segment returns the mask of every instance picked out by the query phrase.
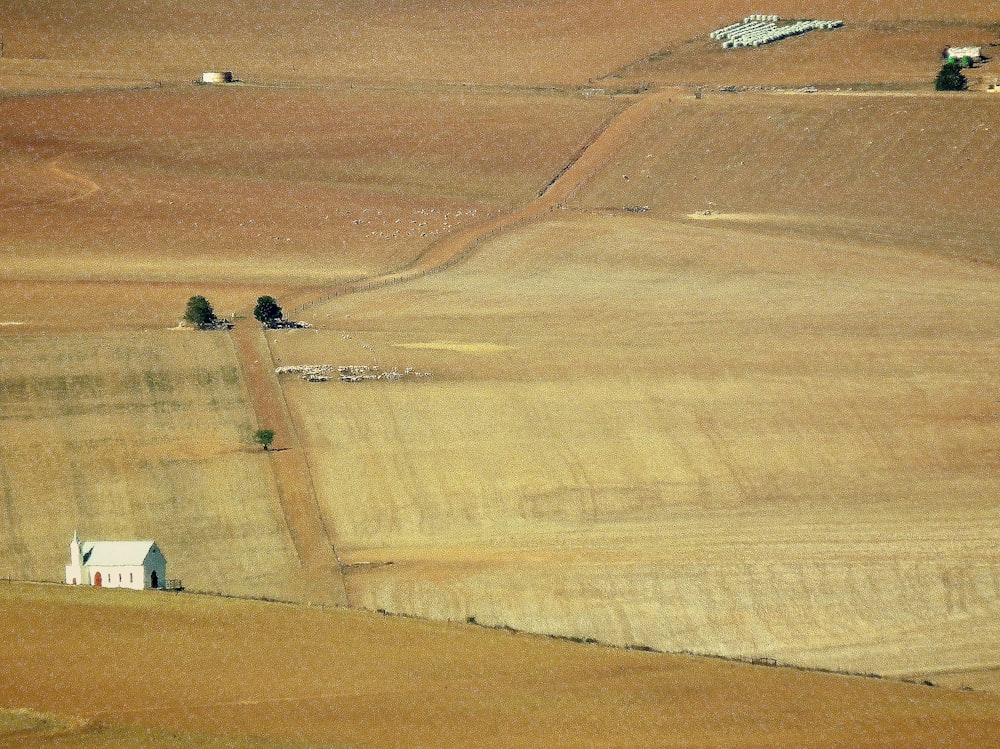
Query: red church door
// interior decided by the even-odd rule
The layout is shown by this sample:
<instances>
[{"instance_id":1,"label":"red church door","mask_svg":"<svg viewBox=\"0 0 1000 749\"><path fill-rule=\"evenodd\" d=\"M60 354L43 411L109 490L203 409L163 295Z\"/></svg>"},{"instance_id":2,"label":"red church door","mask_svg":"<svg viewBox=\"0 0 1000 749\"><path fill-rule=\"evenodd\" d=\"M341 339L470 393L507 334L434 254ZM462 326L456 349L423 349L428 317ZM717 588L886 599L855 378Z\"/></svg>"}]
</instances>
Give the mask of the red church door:
<instances>
[{"instance_id":1,"label":"red church door","mask_svg":"<svg viewBox=\"0 0 1000 749\"><path fill-rule=\"evenodd\" d=\"M99 571L94 574L94 587L102 587L102 576Z\"/></svg>"}]
</instances>

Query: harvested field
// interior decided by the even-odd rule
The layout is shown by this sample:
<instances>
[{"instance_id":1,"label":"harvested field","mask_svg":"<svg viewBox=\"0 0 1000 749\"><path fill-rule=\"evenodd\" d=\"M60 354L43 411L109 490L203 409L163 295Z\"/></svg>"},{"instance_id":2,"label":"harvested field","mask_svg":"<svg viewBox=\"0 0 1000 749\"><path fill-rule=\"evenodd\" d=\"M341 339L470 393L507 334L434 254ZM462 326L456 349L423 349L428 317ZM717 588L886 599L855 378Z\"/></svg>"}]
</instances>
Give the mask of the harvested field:
<instances>
[{"instance_id":1,"label":"harvested field","mask_svg":"<svg viewBox=\"0 0 1000 749\"><path fill-rule=\"evenodd\" d=\"M249 81L388 82L440 81L531 85L585 84L589 81L613 88L646 81L786 84L881 81L928 82L942 45L997 41L996 17L990 4L969 4L961 8L926 0L889 0L875 4L853 0L783 0L769 4L767 10L786 18L843 18L848 26L832 34L787 40L768 49L723 51L709 41L708 32L762 9L754 4L719 0L701 1L623 0L614 4L560 0L418 0L338 3L334 12L324 0L305 0L258 15L235 0L198 5L175 3L132 11L125 0L83 6L62 0L20 1L5 14L5 57L19 59L45 57L112 71L123 77L189 82L203 70L226 69Z\"/></svg>"},{"instance_id":2,"label":"harvested field","mask_svg":"<svg viewBox=\"0 0 1000 749\"><path fill-rule=\"evenodd\" d=\"M26 98L0 101L4 116L0 131L10 186L0 198L0 213L12 221L4 236L4 266L0 281L23 286L22 298L9 302L39 324L58 326L59 310L25 305L27 295L49 300L43 285L68 284L63 294L98 299L89 315L70 318L89 329L129 323L159 327L178 318L192 285L219 290L218 312L247 308L259 293L289 294L403 265L441 236L529 200L594 133L613 108L608 102L561 95L518 94L481 96L440 91L430 93L193 88ZM148 318L111 316L101 302L122 282L154 285L143 309ZM182 287L176 299L160 300L165 285ZM92 284L77 293L73 286L78 283Z\"/></svg>"},{"instance_id":3,"label":"harvested field","mask_svg":"<svg viewBox=\"0 0 1000 749\"><path fill-rule=\"evenodd\" d=\"M69 535L155 536L188 588L299 600L340 600L342 572L351 605L601 640L999 689L998 362L998 97L930 92L943 45L1000 42L990 4L957 9L925 0L789 0L765 9L726 2L422 0L330 3L312 0L255 9L244 4L12 2L5 8L0 76L0 342L0 575L59 579ZM0 744L145 746L476 745L558 746L998 744L995 697L592 648L452 626L232 603L14 586L0 593L4 680L0 716ZM269 293L315 330L211 334L166 332L196 292L226 315ZM755 11L846 20L846 27L753 50L719 50L707 32ZM316 383L274 378L273 368L301 363L431 372L431 377ZM108 641L163 665L134 690ZM205 69L232 70L247 83L219 88L189 85ZM255 427L277 425L276 455L248 448ZM720 87L805 87L822 92L720 92ZM566 168L621 111L605 138ZM358 294L373 279L396 286ZM571 175L534 201L556 174ZM57 629L85 616L90 628Z\"/></svg>"},{"instance_id":4,"label":"harvested field","mask_svg":"<svg viewBox=\"0 0 1000 749\"><path fill-rule=\"evenodd\" d=\"M232 344L226 334L170 331L124 337L98 334L69 336L0 336L0 401L5 447L0 459L0 496L2 504L0 575L60 581L74 529L85 538L156 538L168 559L170 576L180 578L189 589L288 597L298 588L298 560L284 524L265 456L251 446L252 418L238 375Z\"/></svg>"},{"instance_id":5,"label":"harvested field","mask_svg":"<svg viewBox=\"0 0 1000 749\"><path fill-rule=\"evenodd\" d=\"M577 196L576 204L590 208L618 208L635 205L649 206L653 215L672 218L708 211L713 221L738 225L752 218L757 230L800 235L804 239L833 237L876 245L900 246L1000 262L1000 215L991 207L1000 204L1000 182L995 175L995 155L1000 149L1000 99L986 94L957 98L944 95L792 95L718 94L699 101L691 99L664 102L608 168Z\"/></svg>"},{"instance_id":6,"label":"harvested field","mask_svg":"<svg viewBox=\"0 0 1000 749\"><path fill-rule=\"evenodd\" d=\"M434 372L432 381L354 386L287 381L285 389L312 459L317 488L344 560L354 564L347 585L354 604L441 618L477 617L480 621L664 649L763 656L826 668L900 674L937 672L956 662L982 671L1000 667L993 643L999 606L995 445L1000 438L993 381L997 362L996 269L907 251L633 217L569 213L486 244L467 265L395 289L339 299L315 313L318 333L275 335L273 348L282 361L346 361ZM464 346L433 345L456 337Z\"/></svg>"},{"instance_id":7,"label":"harvested field","mask_svg":"<svg viewBox=\"0 0 1000 749\"><path fill-rule=\"evenodd\" d=\"M5 643L0 703L55 715L73 715L91 727L65 733L64 742L87 746L88 733L133 740L139 730L151 729L148 746L213 746L227 737L231 746L311 746L422 747L494 745L525 747L780 746L825 747L872 747L922 745L933 740L955 747L986 747L1000 740L998 697L903 684L592 647L453 624L407 621L368 614L162 594L0 585L0 633ZM19 747L53 746L42 731L13 736ZM87 701L81 702L76 690L50 688L63 683L87 684ZM135 661L145 665L141 679L131 678ZM114 642L116 658L107 658L107 642ZM157 636L148 636L153 619Z\"/></svg>"}]
</instances>

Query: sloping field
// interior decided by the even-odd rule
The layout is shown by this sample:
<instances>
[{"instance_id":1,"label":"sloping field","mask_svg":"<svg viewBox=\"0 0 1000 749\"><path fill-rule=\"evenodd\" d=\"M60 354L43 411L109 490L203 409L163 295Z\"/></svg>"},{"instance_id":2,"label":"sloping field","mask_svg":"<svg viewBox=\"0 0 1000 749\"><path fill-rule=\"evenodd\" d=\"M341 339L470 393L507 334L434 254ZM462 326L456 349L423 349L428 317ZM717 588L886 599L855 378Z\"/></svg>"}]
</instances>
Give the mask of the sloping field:
<instances>
[{"instance_id":1,"label":"sloping field","mask_svg":"<svg viewBox=\"0 0 1000 749\"><path fill-rule=\"evenodd\" d=\"M758 655L823 667L897 674L997 668L998 530L996 367L996 269L911 252L657 220L557 212L551 220L485 244L467 265L393 290L339 299L315 317L328 332L273 335L282 363L372 364L431 373L430 378L356 384L287 382L286 394L303 428L320 495L347 568L353 603L441 618L475 616L481 621L675 650Z\"/></svg>"},{"instance_id":2,"label":"sloping field","mask_svg":"<svg viewBox=\"0 0 1000 749\"><path fill-rule=\"evenodd\" d=\"M324 0L299 0L277 6L253 6L230 0L210 4L181 2L136 4L119 0L92 6L60 0L20 1L9 3L4 19L5 57L17 58L45 57L85 61L103 68L171 80L192 80L204 70L231 69L247 80L372 80L405 82L421 80L516 84L580 82L658 49L662 38L677 33L676 24L691 13L647 0L630 0L612 5L596 2L574 3L563 0L500 2L496 0L408 0L404 2L351 0L332 5Z\"/></svg>"},{"instance_id":3,"label":"sloping field","mask_svg":"<svg viewBox=\"0 0 1000 749\"><path fill-rule=\"evenodd\" d=\"M441 235L529 200L595 132L614 107L607 102L560 94L468 94L436 90L422 92L190 87L136 92L44 96L0 101L4 183L0 213L5 219L2 282L12 287L0 307L0 319L22 320L34 328L134 326L164 327L177 321L188 295L213 291L218 312L247 308L260 293L280 294L386 270L405 263ZM123 281L151 285L145 304L121 305L116 288L99 285ZM57 314L64 298L67 306L86 312L72 317ZM28 293L36 283L57 286L56 292Z\"/></svg>"},{"instance_id":4,"label":"sloping field","mask_svg":"<svg viewBox=\"0 0 1000 749\"><path fill-rule=\"evenodd\" d=\"M255 428L239 378L231 342L225 334L168 331L140 335L0 336L0 414L5 446L0 458L0 576L61 581L74 529L85 539L156 538L168 559L170 577L180 578L191 589L286 597L296 590L298 563L281 514L265 456L251 446L250 433Z\"/></svg>"},{"instance_id":5,"label":"sloping field","mask_svg":"<svg viewBox=\"0 0 1000 749\"><path fill-rule=\"evenodd\" d=\"M576 155L620 105L576 87L624 91L647 84L829 85L891 89L861 96L655 94L659 112L551 218L481 245L469 263L419 281L309 309L320 330L269 334L274 363L375 364L431 374L394 383L286 383L284 395L299 429L295 467L309 466L324 517L298 527L330 531L345 563L351 604L669 649L739 655L996 689L999 677L997 322L997 97L914 95L901 87L928 88L945 43L986 43L998 32L988 3L957 10L924 0L781 2L767 9L728 2L362 2L265 4L14 2L5 6L0 88L28 96L0 99L0 417L7 447L0 457L0 574L59 579L69 536L155 536L188 587L304 600L300 561L266 456L246 448L255 417L226 336L119 331L171 326L191 293L206 293L221 313L247 309L261 292L292 300L409 265L437 239L523 206ZM382 620L285 610L206 602L200 614L167 597L95 598L83 590L8 599L5 703L37 710L0 721L42 734L67 729L66 739L140 741L130 724L178 728L192 745L250 734L277 741L429 746L508 742L516 746L815 745L995 744L993 698L855 681L812 682L809 675L616 653L560 670L579 650L515 653L509 640L474 630L419 628L462 634L388 661L392 648L418 640ZM707 44L709 30L760 11L846 19L846 29L728 54ZM164 663L137 692L123 675L133 659L108 660L108 642ZM234 70L250 84L222 89L178 85L211 68ZM85 605L89 621L62 650L35 638L76 617ZM96 717L111 725L77 731L70 715ZM888 703L849 689L858 683L888 690ZM102 90L39 97L31 92L71 88ZM153 90L106 91L153 81Z\"/></svg>"},{"instance_id":6,"label":"sloping field","mask_svg":"<svg viewBox=\"0 0 1000 749\"><path fill-rule=\"evenodd\" d=\"M890 0L874 3L851 0L774 0L766 5L728 0L622 0L614 3L559 0L391 0L330 2L306 0L252 8L237 0L210 3L110 1L94 5L64 0L18 0L6 4L3 30L6 58L48 58L86 65L121 77L188 81L211 69L233 70L247 80L443 81L512 84L583 84L593 79L607 88L643 82L788 84L890 81L930 83L943 45L997 41L996 14L987 2L958 7L929 0ZM845 19L847 27L831 34L810 34L762 49L726 51L708 42L708 33L749 13L772 12L787 18Z\"/></svg>"},{"instance_id":7,"label":"sloping field","mask_svg":"<svg viewBox=\"0 0 1000 749\"><path fill-rule=\"evenodd\" d=\"M701 21L690 36L671 37L664 48L594 81L598 86L627 87L643 83L661 85L689 85L797 86L814 85L832 89L914 88L932 91L934 79L941 65L940 51L949 46L983 46L988 57L992 57L1000 38L1000 26L995 13L980 4L961 9L936 3L903 1L871 3L834 1L830 2L748 3L741 8L729 2L729 12L721 15L714 26L696 10L691 15ZM763 8L785 19L811 19L844 20L845 26L832 31L816 31L757 48L723 49L720 43L707 37L711 30L728 25ZM998 75L996 62L966 72L972 82Z\"/></svg>"},{"instance_id":8,"label":"sloping field","mask_svg":"<svg viewBox=\"0 0 1000 749\"><path fill-rule=\"evenodd\" d=\"M996 696L637 652L627 652L483 630L463 625L407 621L366 614L163 594L1 585L0 629L5 647L0 659L6 678L0 684L0 705L35 710L17 713L22 730L39 713L77 716L64 722L83 726L53 740L41 728L6 739L17 746L279 746L424 747L463 746L541 747L768 746L839 747L921 746L933 741L952 747L984 747L1000 741L1000 703ZM152 728L147 743L132 743L145 727ZM93 735L108 737L108 743L94 743Z\"/></svg>"},{"instance_id":9,"label":"sloping field","mask_svg":"<svg viewBox=\"0 0 1000 749\"><path fill-rule=\"evenodd\" d=\"M698 101L690 97L666 102L619 154L614 165L596 177L577 199L585 207L648 206L656 214L676 220L692 212L712 211L711 220L752 225L757 230L896 245L982 259L1000 260L1000 183L994 166L1000 146L1000 98L988 94L961 96L772 95L720 94Z\"/></svg>"}]
</instances>

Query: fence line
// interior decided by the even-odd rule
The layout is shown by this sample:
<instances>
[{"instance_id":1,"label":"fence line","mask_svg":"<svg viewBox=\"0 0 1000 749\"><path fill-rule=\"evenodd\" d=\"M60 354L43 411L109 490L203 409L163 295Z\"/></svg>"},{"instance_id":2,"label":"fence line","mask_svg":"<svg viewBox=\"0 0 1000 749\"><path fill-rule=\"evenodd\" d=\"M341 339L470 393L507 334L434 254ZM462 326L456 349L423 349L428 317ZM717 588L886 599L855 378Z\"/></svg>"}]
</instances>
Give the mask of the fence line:
<instances>
[{"instance_id":1,"label":"fence line","mask_svg":"<svg viewBox=\"0 0 1000 749\"><path fill-rule=\"evenodd\" d=\"M444 271L465 260L484 242L506 231L526 225L555 211L559 204L547 207L539 212L505 221L503 217L498 218L494 226L480 233L471 240L464 249L436 265L423 268L414 266L371 278L358 277L346 280L332 290L318 297L306 301L292 309L291 313L297 313L340 296L386 287L408 282L416 278ZM581 184L588 182L599 170L594 170L585 177ZM530 205L518 210L519 213L530 209ZM579 185L570 193L570 197L579 190ZM445 237L440 241L447 241L450 237Z\"/></svg>"}]
</instances>

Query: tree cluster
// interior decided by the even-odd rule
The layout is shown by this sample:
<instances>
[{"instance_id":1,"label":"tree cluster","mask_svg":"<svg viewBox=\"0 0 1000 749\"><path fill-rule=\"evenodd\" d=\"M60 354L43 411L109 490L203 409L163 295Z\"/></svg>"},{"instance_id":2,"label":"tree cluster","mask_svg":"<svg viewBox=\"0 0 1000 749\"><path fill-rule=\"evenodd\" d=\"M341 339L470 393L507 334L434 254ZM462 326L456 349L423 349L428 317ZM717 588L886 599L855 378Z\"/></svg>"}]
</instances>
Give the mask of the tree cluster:
<instances>
[{"instance_id":1,"label":"tree cluster","mask_svg":"<svg viewBox=\"0 0 1000 749\"><path fill-rule=\"evenodd\" d=\"M222 327L229 327L227 323L217 317L210 302L204 296L196 295L188 300L184 316L184 320L193 327L203 330L216 329ZM253 314L256 319L265 327L271 328L279 326L283 321L283 312L274 297L266 295L258 298Z\"/></svg>"},{"instance_id":2,"label":"tree cluster","mask_svg":"<svg viewBox=\"0 0 1000 749\"><path fill-rule=\"evenodd\" d=\"M190 298L187 303L184 316L184 320L191 325L199 329L213 329L219 327L219 321L210 303L204 296L197 295Z\"/></svg>"}]
</instances>

